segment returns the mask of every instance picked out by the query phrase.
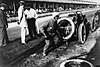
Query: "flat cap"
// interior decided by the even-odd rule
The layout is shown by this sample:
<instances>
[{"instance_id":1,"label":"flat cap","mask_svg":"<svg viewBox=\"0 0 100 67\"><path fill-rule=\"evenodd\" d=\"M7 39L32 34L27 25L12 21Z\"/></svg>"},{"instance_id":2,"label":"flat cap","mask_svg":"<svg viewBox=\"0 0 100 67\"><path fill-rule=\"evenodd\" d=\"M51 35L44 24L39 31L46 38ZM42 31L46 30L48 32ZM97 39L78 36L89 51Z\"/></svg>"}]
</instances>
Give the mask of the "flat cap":
<instances>
[{"instance_id":1,"label":"flat cap","mask_svg":"<svg viewBox=\"0 0 100 67\"><path fill-rule=\"evenodd\" d=\"M20 1L19 4L25 4L25 2L24 1Z\"/></svg>"}]
</instances>

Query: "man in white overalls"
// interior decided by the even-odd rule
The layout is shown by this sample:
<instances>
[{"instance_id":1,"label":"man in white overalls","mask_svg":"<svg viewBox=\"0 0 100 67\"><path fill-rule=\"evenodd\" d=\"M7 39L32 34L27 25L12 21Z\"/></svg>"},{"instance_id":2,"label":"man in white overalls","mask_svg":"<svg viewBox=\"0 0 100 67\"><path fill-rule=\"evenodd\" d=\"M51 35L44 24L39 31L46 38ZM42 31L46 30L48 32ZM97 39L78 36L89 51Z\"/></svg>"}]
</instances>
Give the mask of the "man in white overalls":
<instances>
[{"instance_id":1,"label":"man in white overalls","mask_svg":"<svg viewBox=\"0 0 100 67\"><path fill-rule=\"evenodd\" d=\"M18 10L18 14L19 24L21 28L21 42L22 44L26 44L25 39L25 34L27 30L27 26L28 28L26 18L24 12L24 8L25 2L23 1L21 1L19 2L20 6Z\"/></svg>"}]
</instances>

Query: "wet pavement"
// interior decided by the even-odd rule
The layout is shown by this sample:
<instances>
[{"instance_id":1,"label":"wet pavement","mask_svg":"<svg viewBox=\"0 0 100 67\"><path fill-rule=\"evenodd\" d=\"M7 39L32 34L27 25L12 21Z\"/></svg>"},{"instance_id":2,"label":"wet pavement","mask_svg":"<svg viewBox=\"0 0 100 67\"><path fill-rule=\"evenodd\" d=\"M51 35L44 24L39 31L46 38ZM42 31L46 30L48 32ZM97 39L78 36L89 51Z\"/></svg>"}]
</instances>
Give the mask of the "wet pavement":
<instances>
[{"instance_id":1,"label":"wet pavement","mask_svg":"<svg viewBox=\"0 0 100 67\"><path fill-rule=\"evenodd\" d=\"M92 50L90 52L88 56L87 57L88 60L92 62L95 66L100 66L100 36L96 41L96 43Z\"/></svg>"}]
</instances>

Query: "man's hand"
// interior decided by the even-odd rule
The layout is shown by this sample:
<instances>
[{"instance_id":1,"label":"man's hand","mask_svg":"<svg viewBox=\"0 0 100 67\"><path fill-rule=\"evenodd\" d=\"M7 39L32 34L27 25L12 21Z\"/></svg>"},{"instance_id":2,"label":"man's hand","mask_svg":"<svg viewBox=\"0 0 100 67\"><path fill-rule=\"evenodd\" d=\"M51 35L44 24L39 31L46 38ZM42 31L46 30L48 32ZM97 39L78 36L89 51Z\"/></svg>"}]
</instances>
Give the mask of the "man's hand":
<instances>
[{"instance_id":1,"label":"man's hand","mask_svg":"<svg viewBox=\"0 0 100 67\"><path fill-rule=\"evenodd\" d=\"M18 20L17 24L19 25L20 23Z\"/></svg>"},{"instance_id":2,"label":"man's hand","mask_svg":"<svg viewBox=\"0 0 100 67\"><path fill-rule=\"evenodd\" d=\"M46 34L44 37L47 38Z\"/></svg>"},{"instance_id":3,"label":"man's hand","mask_svg":"<svg viewBox=\"0 0 100 67\"><path fill-rule=\"evenodd\" d=\"M8 25L6 25L6 28L8 28Z\"/></svg>"},{"instance_id":4,"label":"man's hand","mask_svg":"<svg viewBox=\"0 0 100 67\"><path fill-rule=\"evenodd\" d=\"M48 32L53 33L54 33L54 31L52 27L50 27Z\"/></svg>"},{"instance_id":5,"label":"man's hand","mask_svg":"<svg viewBox=\"0 0 100 67\"><path fill-rule=\"evenodd\" d=\"M43 33L44 37L47 38L46 34Z\"/></svg>"}]
</instances>

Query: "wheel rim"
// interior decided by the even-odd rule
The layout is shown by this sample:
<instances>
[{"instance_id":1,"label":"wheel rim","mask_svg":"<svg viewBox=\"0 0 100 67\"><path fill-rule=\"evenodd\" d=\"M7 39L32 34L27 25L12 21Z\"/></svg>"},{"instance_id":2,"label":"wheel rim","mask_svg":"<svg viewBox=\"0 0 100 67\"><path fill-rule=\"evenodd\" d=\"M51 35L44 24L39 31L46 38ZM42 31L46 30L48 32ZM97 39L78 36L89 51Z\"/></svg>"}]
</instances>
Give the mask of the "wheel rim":
<instances>
[{"instance_id":1,"label":"wheel rim","mask_svg":"<svg viewBox=\"0 0 100 67\"><path fill-rule=\"evenodd\" d=\"M81 23L78 29L78 39L80 43L85 43L86 39L86 28L83 22L82 25Z\"/></svg>"},{"instance_id":2,"label":"wheel rim","mask_svg":"<svg viewBox=\"0 0 100 67\"><path fill-rule=\"evenodd\" d=\"M82 36L82 42L85 42L86 38L86 29L84 25L82 28L82 34L81 32Z\"/></svg>"},{"instance_id":3,"label":"wheel rim","mask_svg":"<svg viewBox=\"0 0 100 67\"><path fill-rule=\"evenodd\" d=\"M92 30L93 32L96 28L96 23L98 22L94 21L93 20Z\"/></svg>"}]
</instances>

